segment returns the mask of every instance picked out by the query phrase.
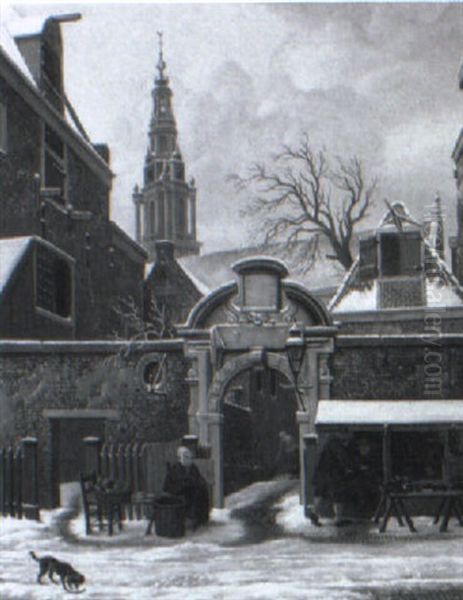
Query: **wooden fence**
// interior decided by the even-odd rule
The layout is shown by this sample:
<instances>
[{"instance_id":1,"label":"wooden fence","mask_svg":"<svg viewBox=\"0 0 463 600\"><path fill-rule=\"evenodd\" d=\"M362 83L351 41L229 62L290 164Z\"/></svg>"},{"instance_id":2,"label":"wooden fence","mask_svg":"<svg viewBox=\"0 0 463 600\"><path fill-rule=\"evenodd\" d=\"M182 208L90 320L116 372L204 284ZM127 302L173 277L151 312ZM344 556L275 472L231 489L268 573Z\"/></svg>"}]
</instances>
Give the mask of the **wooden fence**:
<instances>
[{"instance_id":1,"label":"wooden fence","mask_svg":"<svg viewBox=\"0 0 463 600\"><path fill-rule=\"evenodd\" d=\"M0 515L20 518L39 519L38 486L37 440L33 438L25 438L15 446L4 447L0 448Z\"/></svg>"},{"instance_id":2,"label":"wooden fence","mask_svg":"<svg viewBox=\"0 0 463 600\"><path fill-rule=\"evenodd\" d=\"M163 443L123 444L115 445L102 443L100 439L91 437L83 439L86 446L86 454L85 474L96 473L98 477L104 480L111 480L121 486L130 490L132 498L132 504L126 507L129 519L135 518L139 519L143 517L143 511L139 499L145 496L155 496L161 493L168 463L175 462L177 449L182 441L178 440Z\"/></svg>"}]
</instances>

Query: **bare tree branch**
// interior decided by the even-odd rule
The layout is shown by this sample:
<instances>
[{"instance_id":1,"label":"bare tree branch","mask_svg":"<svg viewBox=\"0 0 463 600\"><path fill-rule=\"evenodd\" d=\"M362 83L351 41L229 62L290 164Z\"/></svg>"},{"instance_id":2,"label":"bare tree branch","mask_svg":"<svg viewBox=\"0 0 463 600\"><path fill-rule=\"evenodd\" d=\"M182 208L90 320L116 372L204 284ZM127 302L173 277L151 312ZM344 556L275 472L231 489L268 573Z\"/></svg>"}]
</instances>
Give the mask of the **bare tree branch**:
<instances>
[{"instance_id":1,"label":"bare tree branch","mask_svg":"<svg viewBox=\"0 0 463 600\"><path fill-rule=\"evenodd\" d=\"M248 207L241 212L244 217L258 220L266 244L277 241L294 242L320 235L325 237L331 245L334 259L346 270L352 265L351 243L356 227L363 221L374 198L377 181L367 181L361 161L355 156L346 161L339 158L332 168L325 150L313 150L307 133L303 135L295 147L286 145L274 156L271 170L263 164L252 164L245 177L235 174L228 177L239 191L252 190L253 197ZM311 248L318 248L318 242Z\"/></svg>"}]
</instances>

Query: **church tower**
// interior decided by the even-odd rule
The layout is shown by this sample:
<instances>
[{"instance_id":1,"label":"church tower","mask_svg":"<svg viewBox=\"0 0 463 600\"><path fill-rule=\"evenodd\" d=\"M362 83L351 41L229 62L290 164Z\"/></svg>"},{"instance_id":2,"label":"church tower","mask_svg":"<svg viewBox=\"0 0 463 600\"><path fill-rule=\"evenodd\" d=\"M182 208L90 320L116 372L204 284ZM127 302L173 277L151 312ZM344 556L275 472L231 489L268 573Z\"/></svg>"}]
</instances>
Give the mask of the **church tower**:
<instances>
[{"instance_id":1,"label":"church tower","mask_svg":"<svg viewBox=\"0 0 463 600\"><path fill-rule=\"evenodd\" d=\"M185 165L177 141L177 128L172 106L172 92L169 86L169 78L165 75L166 65L163 58L162 35L159 32L160 47L157 68L158 72L152 94L153 100L153 109L149 131L149 143L145 160L142 190L135 185L133 196L136 212L136 239L147 251L151 260L155 260L155 243L161 240L171 240L174 244L175 256L179 257L188 254L199 254L200 244L196 239L196 189L194 179L187 183L185 177Z\"/></svg>"}]
</instances>

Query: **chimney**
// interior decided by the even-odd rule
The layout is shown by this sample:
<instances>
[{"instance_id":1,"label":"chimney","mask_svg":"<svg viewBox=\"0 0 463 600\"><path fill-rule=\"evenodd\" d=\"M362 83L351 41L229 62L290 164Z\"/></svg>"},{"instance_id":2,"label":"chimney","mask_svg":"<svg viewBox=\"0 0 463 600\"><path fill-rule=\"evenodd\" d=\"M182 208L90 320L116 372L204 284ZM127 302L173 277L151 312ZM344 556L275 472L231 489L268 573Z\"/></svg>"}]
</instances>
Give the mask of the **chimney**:
<instances>
[{"instance_id":1,"label":"chimney","mask_svg":"<svg viewBox=\"0 0 463 600\"><path fill-rule=\"evenodd\" d=\"M174 261L174 243L169 240L161 240L155 242L155 248L156 262L163 263L168 263Z\"/></svg>"}]
</instances>

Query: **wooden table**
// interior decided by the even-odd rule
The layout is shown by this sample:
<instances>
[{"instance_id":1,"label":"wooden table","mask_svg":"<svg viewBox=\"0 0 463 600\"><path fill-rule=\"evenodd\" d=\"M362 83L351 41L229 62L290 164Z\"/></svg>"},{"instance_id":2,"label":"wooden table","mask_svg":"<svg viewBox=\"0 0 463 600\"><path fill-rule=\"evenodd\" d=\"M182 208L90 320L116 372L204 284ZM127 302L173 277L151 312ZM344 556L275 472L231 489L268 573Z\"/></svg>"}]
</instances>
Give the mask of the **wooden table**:
<instances>
[{"instance_id":1,"label":"wooden table","mask_svg":"<svg viewBox=\"0 0 463 600\"><path fill-rule=\"evenodd\" d=\"M405 520L411 532L417 532L408 510L407 505L408 500L415 500L431 498L439 501L437 510L433 521L436 525L442 517L440 531L443 532L447 531L449 521L452 515L458 519L460 526L463 526L462 512L460 501L463 496L463 490L442 489L444 490L402 490L398 491L394 490L386 490L384 491L374 517L375 523L379 523L382 517L381 524L379 530L382 534L386 530L389 519L393 516L396 518L400 526L404 525L402 518Z\"/></svg>"}]
</instances>

